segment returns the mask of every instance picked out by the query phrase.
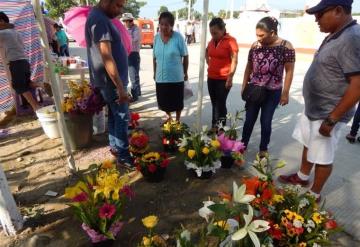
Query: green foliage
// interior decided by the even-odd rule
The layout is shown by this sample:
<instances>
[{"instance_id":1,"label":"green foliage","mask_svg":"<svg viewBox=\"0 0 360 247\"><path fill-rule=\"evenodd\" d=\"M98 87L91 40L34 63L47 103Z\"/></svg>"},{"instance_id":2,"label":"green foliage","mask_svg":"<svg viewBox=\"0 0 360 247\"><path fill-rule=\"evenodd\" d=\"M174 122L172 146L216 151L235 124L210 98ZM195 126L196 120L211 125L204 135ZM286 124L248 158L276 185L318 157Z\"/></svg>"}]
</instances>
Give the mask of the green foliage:
<instances>
[{"instance_id":1,"label":"green foliage","mask_svg":"<svg viewBox=\"0 0 360 247\"><path fill-rule=\"evenodd\" d=\"M140 9L147 4L145 3L147 2L132 0L127 0L127 3L125 7L124 8L123 12L126 13L132 13L132 14L135 18L139 17Z\"/></svg>"},{"instance_id":2,"label":"green foliage","mask_svg":"<svg viewBox=\"0 0 360 247\"><path fill-rule=\"evenodd\" d=\"M52 19L53 18L63 17L65 12L69 10L70 8L78 5L77 1L73 0L46 0L45 5L46 9L50 10L49 11L49 15Z\"/></svg>"},{"instance_id":3,"label":"green foliage","mask_svg":"<svg viewBox=\"0 0 360 247\"><path fill-rule=\"evenodd\" d=\"M161 13L169 11L167 7L165 6L160 6L160 8L158 12L158 15L159 17ZM175 17L175 14L174 15Z\"/></svg>"}]
</instances>

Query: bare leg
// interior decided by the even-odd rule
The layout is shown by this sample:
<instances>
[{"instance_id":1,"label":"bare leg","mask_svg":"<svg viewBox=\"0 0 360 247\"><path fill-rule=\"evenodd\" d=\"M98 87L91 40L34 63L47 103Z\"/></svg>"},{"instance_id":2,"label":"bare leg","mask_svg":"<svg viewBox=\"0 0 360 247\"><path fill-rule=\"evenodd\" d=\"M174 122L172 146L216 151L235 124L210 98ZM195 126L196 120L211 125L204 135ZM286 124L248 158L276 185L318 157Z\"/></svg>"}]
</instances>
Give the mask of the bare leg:
<instances>
[{"instance_id":1,"label":"bare leg","mask_svg":"<svg viewBox=\"0 0 360 247\"><path fill-rule=\"evenodd\" d=\"M30 82L30 84L29 84L31 88L44 88L44 84L42 83L34 82Z\"/></svg>"},{"instance_id":2,"label":"bare leg","mask_svg":"<svg viewBox=\"0 0 360 247\"><path fill-rule=\"evenodd\" d=\"M179 122L180 122L181 112L183 111L179 110L181 111L176 111L176 121Z\"/></svg>"},{"instance_id":3,"label":"bare leg","mask_svg":"<svg viewBox=\"0 0 360 247\"><path fill-rule=\"evenodd\" d=\"M32 93L29 91L26 92L22 94L31 106L32 107L34 111L38 110L40 107L36 100L33 97Z\"/></svg>"},{"instance_id":4,"label":"bare leg","mask_svg":"<svg viewBox=\"0 0 360 247\"><path fill-rule=\"evenodd\" d=\"M304 146L303 148L302 159L300 170L300 172L306 175L310 175L311 171L313 167L313 163L308 162L307 158L308 148Z\"/></svg>"},{"instance_id":5,"label":"bare leg","mask_svg":"<svg viewBox=\"0 0 360 247\"><path fill-rule=\"evenodd\" d=\"M166 122L168 122L172 121L172 119L171 112L166 112L167 116L167 118Z\"/></svg>"},{"instance_id":6,"label":"bare leg","mask_svg":"<svg viewBox=\"0 0 360 247\"><path fill-rule=\"evenodd\" d=\"M315 174L313 186L312 185L311 191L315 193L320 194L321 191L326 182L330 176L332 172L333 165L320 165L316 164L315 169Z\"/></svg>"}]
</instances>

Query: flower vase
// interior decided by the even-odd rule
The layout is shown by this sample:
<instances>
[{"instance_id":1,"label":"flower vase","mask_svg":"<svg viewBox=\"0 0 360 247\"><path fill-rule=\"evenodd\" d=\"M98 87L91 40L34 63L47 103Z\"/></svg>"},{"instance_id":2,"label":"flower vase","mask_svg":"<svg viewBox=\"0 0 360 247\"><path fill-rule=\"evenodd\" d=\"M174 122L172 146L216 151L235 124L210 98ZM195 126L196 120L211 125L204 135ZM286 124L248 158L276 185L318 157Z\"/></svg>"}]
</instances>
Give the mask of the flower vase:
<instances>
[{"instance_id":1,"label":"flower vase","mask_svg":"<svg viewBox=\"0 0 360 247\"><path fill-rule=\"evenodd\" d=\"M234 163L234 160L231 155L223 155L221 158L221 168L223 168L228 169L232 167Z\"/></svg>"},{"instance_id":2,"label":"flower vase","mask_svg":"<svg viewBox=\"0 0 360 247\"><path fill-rule=\"evenodd\" d=\"M200 176L195 170L191 170L193 174L196 178L203 179L210 179L212 177L213 173L212 171L203 171Z\"/></svg>"},{"instance_id":3,"label":"flower vase","mask_svg":"<svg viewBox=\"0 0 360 247\"><path fill-rule=\"evenodd\" d=\"M195 163L190 162L185 160L185 165L189 171L190 170L191 170L195 177L201 179L208 179L212 177L212 176L216 171L218 169L221 167L220 161L217 160L213 162L211 166L207 165L203 166L199 166Z\"/></svg>"},{"instance_id":4,"label":"flower vase","mask_svg":"<svg viewBox=\"0 0 360 247\"><path fill-rule=\"evenodd\" d=\"M140 170L146 181L150 182L151 183L157 183L161 182L164 178L166 170L166 168L158 167L157 168L154 172L150 172L147 168L143 168Z\"/></svg>"},{"instance_id":5,"label":"flower vase","mask_svg":"<svg viewBox=\"0 0 360 247\"><path fill-rule=\"evenodd\" d=\"M93 132L93 122L92 115L90 114L70 114L66 113L64 114L65 124L69 134L69 140L72 150L76 150L90 146L92 138Z\"/></svg>"},{"instance_id":6,"label":"flower vase","mask_svg":"<svg viewBox=\"0 0 360 247\"><path fill-rule=\"evenodd\" d=\"M89 226L84 223L82 225L82 229L86 232L90 239L94 247L95 246L99 247L102 246L111 246L111 244L115 241L111 239L100 233L95 230L90 228ZM123 226L124 223L119 221L112 224L109 230L113 235L115 239L117 235L118 235Z\"/></svg>"},{"instance_id":7,"label":"flower vase","mask_svg":"<svg viewBox=\"0 0 360 247\"><path fill-rule=\"evenodd\" d=\"M169 152L173 153L177 151L177 141L173 139L168 139L165 137L163 137L162 140L163 148L165 152Z\"/></svg>"}]
</instances>

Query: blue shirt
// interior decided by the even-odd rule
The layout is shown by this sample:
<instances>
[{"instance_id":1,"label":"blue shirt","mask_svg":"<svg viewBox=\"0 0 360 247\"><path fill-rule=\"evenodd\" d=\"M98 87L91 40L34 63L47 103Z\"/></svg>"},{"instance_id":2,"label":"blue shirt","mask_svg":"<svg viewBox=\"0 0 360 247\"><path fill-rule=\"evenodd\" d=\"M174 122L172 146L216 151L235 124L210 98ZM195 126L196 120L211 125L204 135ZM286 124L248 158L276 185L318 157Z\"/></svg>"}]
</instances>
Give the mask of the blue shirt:
<instances>
[{"instance_id":1,"label":"blue shirt","mask_svg":"<svg viewBox=\"0 0 360 247\"><path fill-rule=\"evenodd\" d=\"M55 33L58 43L59 41L60 46L67 45L67 41L68 39L64 31L62 30L60 30Z\"/></svg>"},{"instance_id":2,"label":"blue shirt","mask_svg":"<svg viewBox=\"0 0 360 247\"><path fill-rule=\"evenodd\" d=\"M91 11L87 19L85 27L85 36L87 45L88 65L89 63L90 81L95 87L102 88L108 87L115 88L115 87L106 70L98 47L99 42L106 41L110 41L111 45L112 55L114 59L121 79L123 83L124 88L126 88L128 83L128 55L122 43L120 35L117 29L103 11L95 7Z\"/></svg>"},{"instance_id":3,"label":"blue shirt","mask_svg":"<svg viewBox=\"0 0 360 247\"><path fill-rule=\"evenodd\" d=\"M188 55L187 47L183 38L180 33L174 31L171 37L167 43L164 43L161 38L160 34L157 34L154 39L153 55L156 61L156 72L155 79L157 83L161 83L184 82L184 74L182 58L183 57Z\"/></svg>"}]
</instances>

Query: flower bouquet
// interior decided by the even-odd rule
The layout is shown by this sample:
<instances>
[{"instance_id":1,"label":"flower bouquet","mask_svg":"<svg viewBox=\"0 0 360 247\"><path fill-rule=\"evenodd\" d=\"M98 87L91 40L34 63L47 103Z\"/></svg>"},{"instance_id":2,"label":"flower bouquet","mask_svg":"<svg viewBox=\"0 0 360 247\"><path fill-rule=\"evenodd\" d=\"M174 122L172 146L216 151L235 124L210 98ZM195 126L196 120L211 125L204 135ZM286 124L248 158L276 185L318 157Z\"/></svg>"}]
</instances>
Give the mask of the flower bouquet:
<instances>
[{"instance_id":1,"label":"flower bouquet","mask_svg":"<svg viewBox=\"0 0 360 247\"><path fill-rule=\"evenodd\" d=\"M177 145L180 137L181 138L187 132L188 128L189 127L185 124L177 121L172 120L172 121L167 122L161 127L162 133L162 143L165 151L172 152L176 151L177 149Z\"/></svg>"},{"instance_id":2,"label":"flower bouquet","mask_svg":"<svg viewBox=\"0 0 360 247\"><path fill-rule=\"evenodd\" d=\"M209 137L207 134L207 129L205 126L200 133L196 132L192 132L189 136L183 136L183 138L180 138L179 151L184 154L185 158L185 165L187 169L191 169L195 171L197 177L202 178L207 178L211 177L213 173L215 173L216 169L220 168L221 166L219 159L221 155L220 148L220 144L218 140L214 137Z\"/></svg>"},{"instance_id":3,"label":"flower bouquet","mask_svg":"<svg viewBox=\"0 0 360 247\"><path fill-rule=\"evenodd\" d=\"M152 182L159 182L163 180L166 170L167 166L169 165L170 161L165 153L153 152L149 152L142 155L142 156L135 159L135 164L137 168L143 175L147 181Z\"/></svg>"},{"instance_id":4,"label":"flower bouquet","mask_svg":"<svg viewBox=\"0 0 360 247\"><path fill-rule=\"evenodd\" d=\"M69 81L68 83L70 91L69 95L65 97L62 106L64 112L64 116L66 125L70 138L70 144L73 150L89 146L91 142L93 131L93 121L92 117L95 113L99 113L102 109L104 105L103 99L100 93L97 89L93 88L85 81L78 83L74 81Z\"/></svg>"},{"instance_id":5,"label":"flower bouquet","mask_svg":"<svg viewBox=\"0 0 360 247\"><path fill-rule=\"evenodd\" d=\"M133 131L129 139L129 150L130 154L134 157L138 157L142 155L148 150L149 144L149 137L144 133L146 132L139 130L135 130L137 131Z\"/></svg>"},{"instance_id":6,"label":"flower bouquet","mask_svg":"<svg viewBox=\"0 0 360 247\"><path fill-rule=\"evenodd\" d=\"M148 229L148 233L147 235L142 237L142 240L141 243L137 246L142 247L166 247L167 245L165 240L160 236L156 234L154 234L154 229L158 222L158 217L153 215L151 215L142 219L142 222L144 226Z\"/></svg>"},{"instance_id":7,"label":"flower bouquet","mask_svg":"<svg viewBox=\"0 0 360 247\"><path fill-rule=\"evenodd\" d=\"M242 120L241 116L241 112L237 111L234 117L230 114L228 114L227 117L230 123L230 126L223 126L220 122L219 129L219 134L218 139L220 143L221 151L222 151L221 164L222 168L231 168L234 162L239 166L244 165L244 158L243 154L246 148L242 142L238 140L237 129L240 120Z\"/></svg>"},{"instance_id":8,"label":"flower bouquet","mask_svg":"<svg viewBox=\"0 0 360 247\"><path fill-rule=\"evenodd\" d=\"M138 122L140 118L140 114L132 112L130 114L129 129L134 129L138 127L139 126L139 122Z\"/></svg>"},{"instance_id":9,"label":"flower bouquet","mask_svg":"<svg viewBox=\"0 0 360 247\"><path fill-rule=\"evenodd\" d=\"M128 185L130 178L126 175L120 176L119 172L111 161L105 161L99 165L94 164L88 168L89 174L79 180L74 186L68 187L65 190L65 198L72 200L69 204L73 210L75 215L82 223L82 228L88 235L92 243L99 243L108 240L114 240L122 228L123 222L123 208L128 199L133 198L133 193Z\"/></svg>"}]
</instances>

